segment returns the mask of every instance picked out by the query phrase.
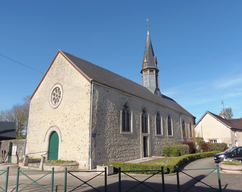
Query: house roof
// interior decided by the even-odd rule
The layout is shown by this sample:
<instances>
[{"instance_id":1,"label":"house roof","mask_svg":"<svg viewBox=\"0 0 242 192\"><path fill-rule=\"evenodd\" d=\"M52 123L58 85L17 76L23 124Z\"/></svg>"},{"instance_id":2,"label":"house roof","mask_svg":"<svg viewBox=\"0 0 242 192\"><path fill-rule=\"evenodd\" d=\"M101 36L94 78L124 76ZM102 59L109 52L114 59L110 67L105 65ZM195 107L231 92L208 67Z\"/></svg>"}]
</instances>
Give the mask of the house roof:
<instances>
[{"instance_id":1,"label":"house roof","mask_svg":"<svg viewBox=\"0 0 242 192\"><path fill-rule=\"evenodd\" d=\"M0 140L2 140L15 139L16 137L16 126L15 122L10 122L0 121Z\"/></svg>"},{"instance_id":2,"label":"house roof","mask_svg":"<svg viewBox=\"0 0 242 192\"><path fill-rule=\"evenodd\" d=\"M200 121L204 118L206 114L209 114L217 120L221 122L223 124L229 128L234 129L242 129L242 118L238 119L224 119L224 118L209 111L207 111L201 118L197 123L196 125L198 125Z\"/></svg>"},{"instance_id":3,"label":"house roof","mask_svg":"<svg viewBox=\"0 0 242 192\"><path fill-rule=\"evenodd\" d=\"M86 78L90 80L119 90L138 97L144 99L162 106L168 108L172 109L186 115L191 116L194 118L196 118L190 114L190 113L178 104L177 102L170 98L164 95L158 96L149 91L147 88L117 74L101 67L92 63L75 56L66 52L60 50L59 52L71 62Z\"/></svg>"}]
</instances>

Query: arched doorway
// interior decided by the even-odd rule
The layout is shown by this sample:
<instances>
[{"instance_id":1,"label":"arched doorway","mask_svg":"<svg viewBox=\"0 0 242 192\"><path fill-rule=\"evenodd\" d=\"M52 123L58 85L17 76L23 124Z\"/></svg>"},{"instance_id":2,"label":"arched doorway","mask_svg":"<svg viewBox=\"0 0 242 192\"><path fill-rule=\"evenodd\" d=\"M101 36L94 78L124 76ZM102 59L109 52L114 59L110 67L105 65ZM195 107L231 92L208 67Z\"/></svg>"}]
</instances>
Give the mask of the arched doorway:
<instances>
[{"instance_id":1,"label":"arched doorway","mask_svg":"<svg viewBox=\"0 0 242 192\"><path fill-rule=\"evenodd\" d=\"M49 142L48 156L48 160L57 160L58 158L58 154L59 142L59 138L57 132L53 132L50 137Z\"/></svg>"}]
</instances>

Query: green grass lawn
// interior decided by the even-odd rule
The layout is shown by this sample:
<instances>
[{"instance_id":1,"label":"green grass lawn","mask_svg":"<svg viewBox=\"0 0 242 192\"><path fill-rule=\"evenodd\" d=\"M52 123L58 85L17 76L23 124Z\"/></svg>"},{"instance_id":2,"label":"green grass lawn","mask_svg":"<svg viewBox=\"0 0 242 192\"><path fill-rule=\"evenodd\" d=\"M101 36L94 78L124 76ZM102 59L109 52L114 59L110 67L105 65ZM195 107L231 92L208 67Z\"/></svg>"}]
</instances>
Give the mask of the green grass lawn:
<instances>
[{"instance_id":1,"label":"green grass lawn","mask_svg":"<svg viewBox=\"0 0 242 192\"><path fill-rule=\"evenodd\" d=\"M161 159L147 162L143 163L140 164L149 165L162 165L160 166L165 165L167 165L175 158L177 157L168 157Z\"/></svg>"}]
</instances>

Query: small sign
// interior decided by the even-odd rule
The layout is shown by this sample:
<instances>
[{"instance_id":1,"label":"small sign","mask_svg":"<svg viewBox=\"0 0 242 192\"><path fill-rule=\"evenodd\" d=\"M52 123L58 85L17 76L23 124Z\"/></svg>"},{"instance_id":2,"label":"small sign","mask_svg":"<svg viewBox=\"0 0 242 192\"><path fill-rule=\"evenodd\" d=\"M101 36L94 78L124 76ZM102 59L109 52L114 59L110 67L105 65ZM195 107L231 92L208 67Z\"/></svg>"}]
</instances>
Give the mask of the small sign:
<instances>
[{"instance_id":1,"label":"small sign","mask_svg":"<svg viewBox=\"0 0 242 192\"><path fill-rule=\"evenodd\" d=\"M92 133L92 137L96 137L96 133Z\"/></svg>"},{"instance_id":2,"label":"small sign","mask_svg":"<svg viewBox=\"0 0 242 192\"><path fill-rule=\"evenodd\" d=\"M12 146L12 155L16 155L17 151L17 146Z\"/></svg>"}]
</instances>

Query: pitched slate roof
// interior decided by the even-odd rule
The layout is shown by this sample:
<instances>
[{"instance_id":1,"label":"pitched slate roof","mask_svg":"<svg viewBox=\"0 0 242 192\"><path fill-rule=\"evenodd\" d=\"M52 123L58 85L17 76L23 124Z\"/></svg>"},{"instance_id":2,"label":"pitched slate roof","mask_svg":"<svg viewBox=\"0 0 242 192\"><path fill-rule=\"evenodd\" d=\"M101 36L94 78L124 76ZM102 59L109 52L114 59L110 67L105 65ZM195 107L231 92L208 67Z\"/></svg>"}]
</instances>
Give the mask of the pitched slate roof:
<instances>
[{"instance_id":1,"label":"pitched slate roof","mask_svg":"<svg viewBox=\"0 0 242 192\"><path fill-rule=\"evenodd\" d=\"M225 125L229 128L234 129L242 129L242 118L238 119L225 119L222 117L211 112L207 111L197 123L196 125L204 118L206 114L209 114L219 121Z\"/></svg>"},{"instance_id":2,"label":"pitched slate roof","mask_svg":"<svg viewBox=\"0 0 242 192\"><path fill-rule=\"evenodd\" d=\"M117 74L87 61L70 54L66 52L60 50L61 53L88 79L91 81L97 82L99 83L116 89L127 93L138 97L168 108L172 109L186 115L192 116L194 118L191 114L182 107L176 102L172 99L164 95L160 96L155 95L152 93L145 87L132 81Z\"/></svg>"},{"instance_id":3,"label":"pitched slate roof","mask_svg":"<svg viewBox=\"0 0 242 192\"><path fill-rule=\"evenodd\" d=\"M0 121L0 140L2 140L15 139L16 137L16 126L15 122L10 122Z\"/></svg>"}]
</instances>

